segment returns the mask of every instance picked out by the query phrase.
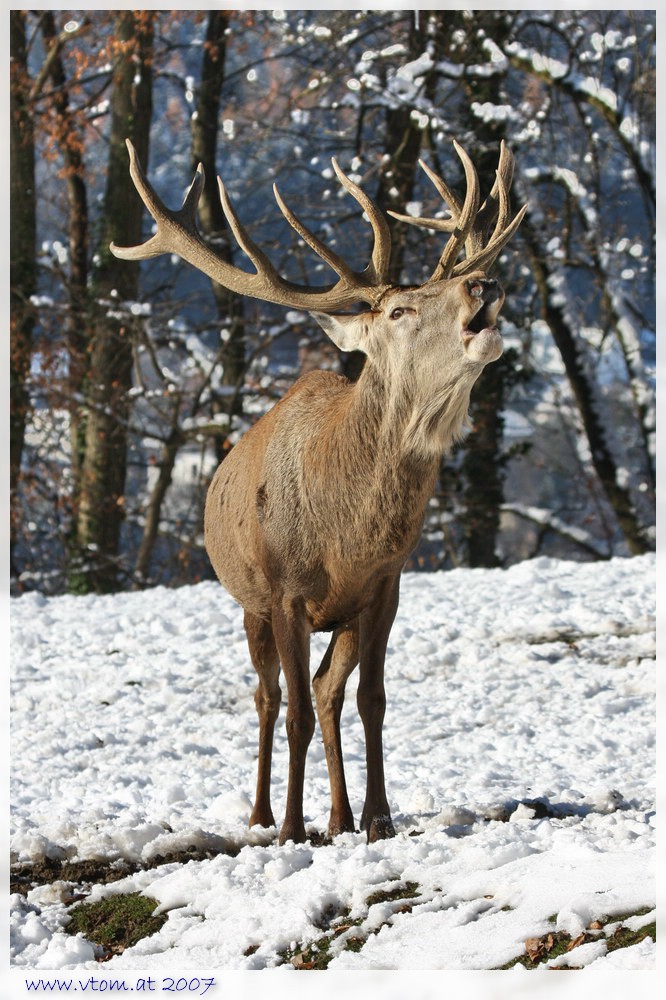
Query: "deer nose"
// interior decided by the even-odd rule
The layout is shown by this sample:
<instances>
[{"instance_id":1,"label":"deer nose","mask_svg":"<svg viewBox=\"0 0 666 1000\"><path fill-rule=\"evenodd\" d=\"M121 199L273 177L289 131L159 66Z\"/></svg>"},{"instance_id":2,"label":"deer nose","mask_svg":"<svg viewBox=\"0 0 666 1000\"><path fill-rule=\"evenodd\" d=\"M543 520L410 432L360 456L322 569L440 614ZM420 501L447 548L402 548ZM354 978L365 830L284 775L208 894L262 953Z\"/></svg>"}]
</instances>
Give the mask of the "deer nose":
<instances>
[{"instance_id":1,"label":"deer nose","mask_svg":"<svg viewBox=\"0 0 666 1000\"><path fill-rule=\"evenodd\" d=\"M497 279L470 279L467 283L467 287L470 295L475 298L480 298L484 304L489 304L498 300L502 294L502 289Z\"/></svg>"}]
</instances>

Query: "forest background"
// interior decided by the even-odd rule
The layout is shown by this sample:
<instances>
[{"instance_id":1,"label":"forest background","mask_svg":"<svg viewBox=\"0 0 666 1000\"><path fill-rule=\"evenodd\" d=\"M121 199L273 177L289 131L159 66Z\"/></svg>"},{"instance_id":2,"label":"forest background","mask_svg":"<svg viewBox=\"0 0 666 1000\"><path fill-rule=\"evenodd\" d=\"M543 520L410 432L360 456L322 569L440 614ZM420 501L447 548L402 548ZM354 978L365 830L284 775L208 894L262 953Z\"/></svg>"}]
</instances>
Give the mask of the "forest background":
<instances>
[{"instance_id":1,"label":"forest background","mask_svg":"<svg viewBox=\"0 0 666 1000\"><path fill-rule=\"evenodd\" d=\"M504 566L539 555L585 560L639 554L655 548L655 183L656 21L655 10L400 10L10 11L10 390L11 590L83 593L190 583L213 575L202 547L202 507L210 475L237 439L306 369L323 366L356 378L363 359L340 355L308 315L237 297L168 255L140 265L114 259L107 247L141 242L152 225L130 181L125 137L131 138L159 195L177 209L200 161L207 182L199 206L200 229L218 252L241 267L252 267L230 238L217 196L216 175L221 174L243 221L285 277L324 285L332 276L287 226L272 197L272 182L304 222L357 268L368 260L371 231L334 177L331 156L385 210L443 217L447 210L418 164L420 157L460 192L464 178L451 140L458 140L478 167L483 197L492 186L502 139L517 157L512 201L529 205L526 218L493 270L508 291L503 313L504 357L484 371L471 400L472 430L452 455L444 456L425 531L409 568ZM442 235L393 221L392 281L425 281L441 251Z\"/></svg>"}]
</instances>

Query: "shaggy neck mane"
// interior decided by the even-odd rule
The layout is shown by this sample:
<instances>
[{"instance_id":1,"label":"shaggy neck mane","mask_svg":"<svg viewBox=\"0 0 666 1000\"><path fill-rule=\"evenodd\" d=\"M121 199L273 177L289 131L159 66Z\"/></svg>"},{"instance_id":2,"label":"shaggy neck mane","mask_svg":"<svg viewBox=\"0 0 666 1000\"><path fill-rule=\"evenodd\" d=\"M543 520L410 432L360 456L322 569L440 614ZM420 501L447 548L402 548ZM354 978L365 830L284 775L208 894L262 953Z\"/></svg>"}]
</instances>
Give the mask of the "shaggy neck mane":
<instances>
[{"instance_id":1,"label":"shaggy neck mane","mask_svg":"<svg viewBox=\"0 0 666 1000\"><path fill-rule=\"evenodd\" d=\"M468 410L473 379L462 378L435 391L429 386L422 387L417 378L402 371L399 377L391 377L391 371L385 373L367 360L363 370L353 391L349 417L357 433L367 437L368 444L376 450L388 445L398 460L409 463L424 463L439 462L440 456L456 443L469 425Z\"/></svg>"}]
</instances>

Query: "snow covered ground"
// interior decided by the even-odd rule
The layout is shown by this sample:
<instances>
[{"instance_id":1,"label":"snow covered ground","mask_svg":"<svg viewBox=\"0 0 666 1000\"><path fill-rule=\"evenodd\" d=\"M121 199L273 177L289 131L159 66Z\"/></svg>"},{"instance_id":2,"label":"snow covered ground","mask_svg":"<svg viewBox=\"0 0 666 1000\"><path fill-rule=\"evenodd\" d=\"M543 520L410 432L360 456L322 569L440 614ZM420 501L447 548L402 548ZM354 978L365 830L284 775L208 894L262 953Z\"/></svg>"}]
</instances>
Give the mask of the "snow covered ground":
<instances>
[{"instance_id":1,"label":"snow covered ground","mask_svg":"<svg viewBox=\"0 0 666 1000\"><path fill-rule=\"evenodd\" d=\"M305 955L328 934L332 958L325 981L341 970L491 970L525 952L525 941L565 930L575 940L589 927L655 907L655 558L645 556L596 564L537 559L502 570L405 575L387 662L386 773L397 838L368 846L362 833L341 835L331 844L276 845L275 830L248 830L256 757L255 678L247 656L240 610L216 583L103 597L44 597L33 592L12 601L11 861L123 859L143 865L122 880L92 888L92 899L138 890L155 898L169 918L158 933L100 965L90 942L65 933L73 887L61 881L12 895L10 961L13 970L75 970L78 976L221 972L275 968L280 984ZM602 930L562 960L586 970L653 970L656 952L651 939L611 952ZM364 795L364 749L352 675L343 714L343 743L351 804L358 819ZM324 833L330 808L324 754L316 733L307 763L306 827ZM282 715L276 733L273 788L276 816L282 816L288 752ZM194 846L212 856L154 865L155 855L175 855ZM518 993L531 978L519 965L511 976ZM313 639L313 666L325 647L326 636ZM301 977L289 975L290 989L304 989ZM409 884L411 898L390 899ZM354 935L359 951L344 947ZM634 917L636 926L655 917Z\"/></svg>"}]
</instances>

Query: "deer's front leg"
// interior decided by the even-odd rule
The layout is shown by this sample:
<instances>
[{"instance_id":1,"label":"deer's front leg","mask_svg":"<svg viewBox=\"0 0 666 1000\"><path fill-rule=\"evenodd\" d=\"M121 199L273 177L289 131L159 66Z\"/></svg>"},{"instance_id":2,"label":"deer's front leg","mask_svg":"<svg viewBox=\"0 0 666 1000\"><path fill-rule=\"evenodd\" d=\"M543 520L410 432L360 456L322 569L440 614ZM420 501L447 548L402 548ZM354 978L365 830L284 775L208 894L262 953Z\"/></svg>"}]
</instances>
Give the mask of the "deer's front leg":
<instances>
[{"instance_id":1,"label":"deer's front leg","mask_svg":"<svg viewBox=\"0 0 666 1000\"><path fill-rule=\"evenodd\" d=\"M383 758L382 729L386 702L384 686L384 664L389 635L398 606L399 588L399 576L386 578L372 604L361 616L360 629L360 673L357 701L359 712L364 726L366 741L367 781L366 796L360 827L366 831L369 842L395 836L385 789Z\"/></svg>"},{"instance_id":2,"label":"deer's front leg","mask_svg":"<svg viewBox=\"0 0 666 1000\"><path fill-rule=\"evenodd\" d=\"M279 672L279 658L270 623L245 611L244 623L251 659L259 679L255 695L255 702L259 720L259 740L257 778L255 802L249 825L274 826L275 822L271 808L270 793L271 764L274 728L280 707L281 693L278 682Z\"/></svg>"},{"instance_id":3,"label":"deer's front leg","mask_svg":"<svg viewBox=\"0 0 666 1000\"><path fill-rule=\"evenodd\" d=\"M303 815L303 792L306 755L315 727L315 720L310 690L309 657L310 632L301 602L281 597L273 601L272 614L273 632L287 688L288 700L286 722L289 752L288 790L285 816L278 842L283 845L287 841L303 842L306 838Z\"/></svg>"}]
</instances>

